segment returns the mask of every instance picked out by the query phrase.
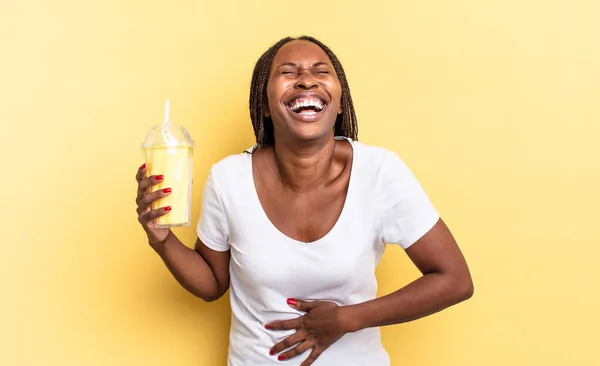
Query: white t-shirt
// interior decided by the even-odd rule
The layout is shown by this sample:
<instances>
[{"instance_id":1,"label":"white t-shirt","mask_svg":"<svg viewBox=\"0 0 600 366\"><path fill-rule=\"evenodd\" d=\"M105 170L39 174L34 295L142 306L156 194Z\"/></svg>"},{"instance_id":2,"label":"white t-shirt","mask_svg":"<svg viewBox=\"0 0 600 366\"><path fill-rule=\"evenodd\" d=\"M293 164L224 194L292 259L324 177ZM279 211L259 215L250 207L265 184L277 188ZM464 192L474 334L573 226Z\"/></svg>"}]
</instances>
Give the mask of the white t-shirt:
<instances>
[{"instance_id":1,"label":"white t-shirt","mask_svg":"<svg viewBox=\"0 0 600 366\"><path fill-rule=\"evenodd\" d=\"M353 147L353 161L346 200L340 216L333 228L322 238L310 244L289 238L277 229L267 217L258 198L253 179L251 154L245 153L230 156L213 165L204 188L201 216L197 228L198 236L206 246L217 251L231 251L230 270L230 297L232 312L228 366L254 366L281 365L276 356L269 355L269 348L295 332L266 330L263 326L268 322L299 317L301 313L289 307L285 301L289 298L332 301L342 306L364 302L376 298L377 285L375 269L384 251L385 243L395 243L407 248L431 229L440 217L413 174L395 153L347 139ZM367 328L344 336L321 354L313 366L348 366L387 366L391 363L381 341L379 328ZM310 351L286 361L285 365L298 365L309 356Z\"/></svg>"}]
</instances>

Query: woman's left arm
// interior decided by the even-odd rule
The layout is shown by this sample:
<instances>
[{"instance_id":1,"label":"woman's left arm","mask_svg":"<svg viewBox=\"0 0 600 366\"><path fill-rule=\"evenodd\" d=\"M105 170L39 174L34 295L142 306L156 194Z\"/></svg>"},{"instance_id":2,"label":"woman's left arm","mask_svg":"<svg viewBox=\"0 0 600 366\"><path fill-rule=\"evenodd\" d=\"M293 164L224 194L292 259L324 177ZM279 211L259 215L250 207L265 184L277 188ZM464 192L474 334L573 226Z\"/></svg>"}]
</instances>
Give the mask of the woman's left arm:
<instances>
[{"instance_id":1,"label":"woman's left arm","mask_svg":"<svg viewBox=\"0 0 600 366\"><path fill-rule=\"evenodd\" d=\"M272 355L277 354L293 345L297 346L279 355L279 360L285 360L299 355L310 349L313 350L301 366L311 365L321 353L345 334L367 328L408 322L437 312L471 297L474 289L468 266L455 240L445 223L440 219L426 234L405 250L407 254L423 275L412 283L388 295L359 304L342 306L326 301L307 302L300 299L288 299L288 304L298 310L306 312L304 316L295 319L272 322L265 327L271 330L285 330L296 329L297 332L275 345L271 350Z\"/></svg>"},{"instance_id":2,"label":"woman's left arm","mask_svg":"<svg viewBox=\"0 0 600 366\"><path fill-rule=\"evenodd\" d=\"M406 253L423 275L412 283L388 295L370 301L340 308L340 319L346 329L352 332L367 328L401 323L417 319L437 312L470 298L473 294L474 288L469 269L463 256L454 238L445 223L440 219L430 231L406 249Z\"/></svg>"}]
</instances>

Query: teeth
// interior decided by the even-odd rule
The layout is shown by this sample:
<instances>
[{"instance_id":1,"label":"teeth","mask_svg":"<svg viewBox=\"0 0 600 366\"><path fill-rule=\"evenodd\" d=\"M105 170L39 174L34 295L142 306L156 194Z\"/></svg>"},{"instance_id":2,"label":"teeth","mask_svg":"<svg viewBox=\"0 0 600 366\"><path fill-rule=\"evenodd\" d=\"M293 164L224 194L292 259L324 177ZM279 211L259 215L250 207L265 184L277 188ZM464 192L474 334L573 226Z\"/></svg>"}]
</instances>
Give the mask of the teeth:
<instances>
[{"instance_id":1,"label":"teeth","mask_svg":"<svg viewBox=\"0 0 600 366\"><path fill-rule=\"evenodd\" d=\"M290 105L290 109L294 110L292 111L296 111L300 108L303 107L307 107L311 106L315 107L319 111L323 109L323 103L321 100L314 98L302 98L295 101Z\"/></svg>"}]
</instances>

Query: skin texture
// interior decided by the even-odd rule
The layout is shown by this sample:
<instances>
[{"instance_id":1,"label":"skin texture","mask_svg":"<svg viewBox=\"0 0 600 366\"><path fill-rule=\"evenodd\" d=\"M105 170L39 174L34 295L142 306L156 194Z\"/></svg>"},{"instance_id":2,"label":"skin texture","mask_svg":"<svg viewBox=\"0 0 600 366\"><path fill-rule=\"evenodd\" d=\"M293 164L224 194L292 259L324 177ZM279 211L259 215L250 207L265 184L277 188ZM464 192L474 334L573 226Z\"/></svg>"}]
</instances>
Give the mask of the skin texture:
<instances>
[{"instance_id":1,"label":"skin texture","mask_svg":"<svg viewBox=\"0 0 600 366\"><path fill-rule=\"evenodd\" d=\"M348 142L334 140L333 128L337 114L342 112L340 105L341 88L330 59L320 47L308 41L293 41L282 46L273 60L267 91L268 106L263 113L270 116L274 124L275 145L260 148L252 155L254 182L261 205L275 227L290 238L309 243L321 238L335 225L345 203L352 163L352 149ZM271 322L265 326L272 332L294 329L295 333L272 347L270 354L282 361L299 355L308 350L311 354L303 361L302 366L309 366L329 347L345 334L366 328L401 323L424 317L472 297L473 285L466 262L455 240L441 218L430 231L405 251L422 274L420 278L389 295L356 305L342 306L326 301L307 302L300 299L288 299L288 305L305 313L297 319ZM147 234L150 245L161 257L174 276L184 288L207 301L218 300L229 288L229 268L230 253L210 250L198 238L194 251L184 245L167 229L154 228L154 218L168 213L168 207L152 211L150 203L170 193L164 191L148 193L151 186L158 183L160 176L146 177L147 167L141 166L137 173L138 189L137 198L139 221ZM296 97L309 95L325 102L325 108L319 114L300 116L287 107ZM283 349L296 346L282 354Z\"/></svg>"}]
</instances>

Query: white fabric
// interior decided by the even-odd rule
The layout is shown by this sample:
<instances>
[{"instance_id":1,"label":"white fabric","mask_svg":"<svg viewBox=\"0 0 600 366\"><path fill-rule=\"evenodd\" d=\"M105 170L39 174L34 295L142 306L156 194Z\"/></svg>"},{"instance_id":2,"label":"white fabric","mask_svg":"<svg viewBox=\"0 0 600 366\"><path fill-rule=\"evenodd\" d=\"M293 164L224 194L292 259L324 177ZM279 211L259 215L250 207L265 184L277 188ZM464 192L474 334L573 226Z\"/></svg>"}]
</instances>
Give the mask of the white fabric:
<instances>
[{"instance_id":1,"label":"white fabric","mask_svg":"<svg viewBox=\"0 0 600 366\"><path fill-rule=\"evenodd\" d=\"M218 251L231 251L230 272L231 281L230 294L232 313L228 366L262 366L284 364L269 354L269 349L294 331L281 332L265 330L264 325L270 321L296 318L302 314L286 305L286 298L333 301L340 305L361 303L375 298L377 289L375 269L384 251L385 243L395 243L407 248L431 229L439 217L414 175L395 153L379 148L348 140L353 148L353 162L346 201L337 223L323 238L311 243L304 243L287 237L270 222L259 201L253 181L251 154L244 153L227 157L212 167L204 189L202 210L197 229L198 236L206 246ZM370 328L345 335L321 355L313 366L351 365L388 366L390 359L382 346L379 328ZM285 365L298 365L308 356L309 352L286 361Z\"/></svg>"}]
</instances>

